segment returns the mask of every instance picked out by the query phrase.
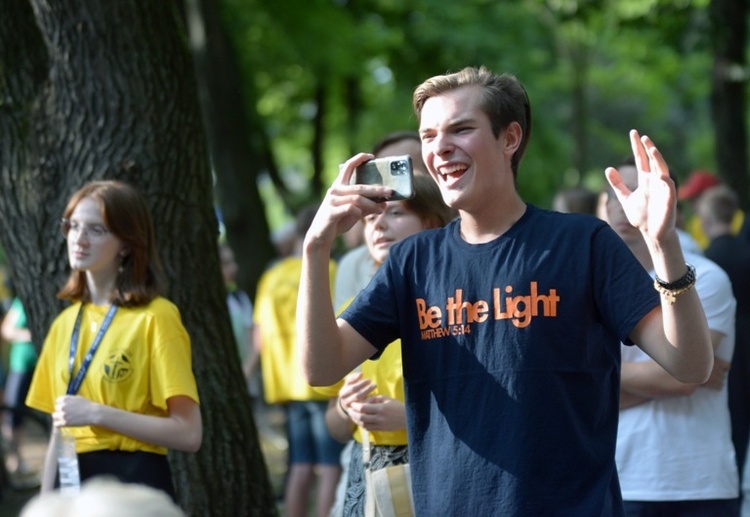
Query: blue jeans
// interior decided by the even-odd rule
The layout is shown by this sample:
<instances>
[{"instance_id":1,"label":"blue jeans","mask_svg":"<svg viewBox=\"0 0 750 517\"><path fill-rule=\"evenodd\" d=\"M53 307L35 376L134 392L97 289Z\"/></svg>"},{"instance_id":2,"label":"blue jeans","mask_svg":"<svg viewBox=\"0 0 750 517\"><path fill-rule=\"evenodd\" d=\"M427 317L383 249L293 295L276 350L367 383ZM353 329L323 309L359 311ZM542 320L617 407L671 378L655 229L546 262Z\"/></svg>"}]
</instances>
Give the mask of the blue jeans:
<instances>
[{"instance_id":1,"label":"blue jeans","mask_svg":"<svg viewBox=\"0 0 750 517\"><path fill-rule=\"evenodd\" d=\"M328 403L324 401L292 401L287 404L287 429L289 445L289 464L298 464L329 465L338 466L340 461L340 455L344 445L337 442L331 437L325 422L325 415Z\"/></svg>"}]
</instances>

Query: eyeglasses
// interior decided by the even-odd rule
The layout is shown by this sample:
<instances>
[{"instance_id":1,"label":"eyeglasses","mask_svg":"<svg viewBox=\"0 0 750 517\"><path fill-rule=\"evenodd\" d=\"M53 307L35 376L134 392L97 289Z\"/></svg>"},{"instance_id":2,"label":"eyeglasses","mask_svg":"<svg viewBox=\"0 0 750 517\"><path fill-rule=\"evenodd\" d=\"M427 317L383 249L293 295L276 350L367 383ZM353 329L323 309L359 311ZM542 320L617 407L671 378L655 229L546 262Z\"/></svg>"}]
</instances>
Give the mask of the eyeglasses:
<instances>
[{"instance_id":1,"label":"eyeglasses","mask_svg":"<svg viewBox=\"0 0 750 517\"><path fill-rule=\"evenodd\" d=\"M98 239L110 233L109 230L100 224L87 225L71 220L67 218L63 218L60 224L60 228L63 235L67 238L72 231L74 237L78 237L82 232L88 237L92 239Z\"/></svg>"}]
</instances>

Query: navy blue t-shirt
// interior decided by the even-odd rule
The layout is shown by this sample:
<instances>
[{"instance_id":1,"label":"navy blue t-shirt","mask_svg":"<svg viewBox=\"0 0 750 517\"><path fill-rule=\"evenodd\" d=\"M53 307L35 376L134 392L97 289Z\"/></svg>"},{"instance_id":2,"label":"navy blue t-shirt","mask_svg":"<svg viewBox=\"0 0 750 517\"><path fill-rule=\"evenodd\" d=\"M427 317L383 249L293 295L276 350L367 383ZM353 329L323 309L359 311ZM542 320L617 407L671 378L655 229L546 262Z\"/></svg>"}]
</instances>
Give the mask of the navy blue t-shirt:
<instances>
[{"instance_id":1,"label":"navy blue t-shirt","mask_svg":"<svg viewBox=\"0 0 750 517\"><path fill-rule=\"evenodd\" d=\"M609 226L590 215L552 213L527 204L527 211L511 229L490 243L471 245L460 239L458 220L441 229L422 232L394 246L373 280L341 316L378 349L401 337L413 492L418 515L573 515L578 516L621 515L622 503L614 459L618 416L620 345L640 319L660 303L648 274Z\"/></svg>"}]
</instances>

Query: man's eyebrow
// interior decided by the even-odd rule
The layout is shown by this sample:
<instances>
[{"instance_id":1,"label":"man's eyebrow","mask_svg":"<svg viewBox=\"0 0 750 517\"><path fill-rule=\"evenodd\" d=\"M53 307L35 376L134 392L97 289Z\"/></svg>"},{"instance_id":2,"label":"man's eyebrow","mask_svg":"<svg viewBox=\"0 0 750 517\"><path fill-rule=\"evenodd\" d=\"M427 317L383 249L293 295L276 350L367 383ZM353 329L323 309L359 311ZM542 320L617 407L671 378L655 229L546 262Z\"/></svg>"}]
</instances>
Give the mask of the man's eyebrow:
<instances>
[{"instance_id":1,"label":"man's eyebrow","mask_svg":"<svg viewBox=\"0 0 750 517\"><path fill-rule=\"evenodd\" d=\"M463 117L450 121L446 126L450 128L458 126L460 126L468 124L473 124L477 121L475 117Z\"/></svg>"},{"instance_id":2,"label":"man's eyebrow","mask_svg":"<svg viewBox=\"0 0 750 517\"><path fill-rule=\"evenodd\" d=\"M451 120L444 124L445 129L451 129L465 125L470 124L476 124L476 117L462 117L452 120ZM419 130L420 135L435 129L431 127L427 127Z\"/></svg>"}]
</instances>

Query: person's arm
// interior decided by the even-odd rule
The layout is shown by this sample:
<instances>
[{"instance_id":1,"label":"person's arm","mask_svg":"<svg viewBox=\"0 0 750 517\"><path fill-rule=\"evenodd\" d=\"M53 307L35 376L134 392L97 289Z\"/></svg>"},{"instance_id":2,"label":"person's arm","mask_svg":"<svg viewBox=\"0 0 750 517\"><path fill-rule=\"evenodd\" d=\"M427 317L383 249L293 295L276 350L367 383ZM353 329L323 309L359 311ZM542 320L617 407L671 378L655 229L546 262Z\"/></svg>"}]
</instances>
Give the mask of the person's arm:
<instances>
[{"instance_id":1,"label":"person's arm","mask_svg":"<svg viewBox=\"0 0 750 517\"><path fill-rule=\"evenodd\" d=\"M644 361L640 362L623 362L621 370L621 395L625 392L648 399L661 398L692 395L701 385L684 383L677 380L654 361ZM719 358L715 358L714 366L708 380L702 386L713 389L722 389L730 363ZM722 341L724 334L718 331L710 330L712 344L715 349Z\"/></svg>"},{"instance_id":2,"label":"person's arm","mask_svg":"<svg viewBox=\"0 0 750 517\"><path fill-rule=\"evenodd\" d=\"M19 341L17 342L26 341L31 341L31 331L27 328L18 328L16 325L21 314L16 309L11 308L3 319L0 331L3 339L8 342Z\"/></svg>"},{"instance_id":3,"label":"person's arm","mask_svg":"<svg viewBox=\"0 0 750 517\"><path fill-rule=\"evenodd\" d=\"M347 161L342 167L338 177L328 191L305 238L302 253L302 271L297 308L297 334L300 347L303 371L309 384L317 387L334 384L357 366L376 352L375 348L345 321L336 319L331 297L329 263L332 248L337 235L348 229L365 215L382 212L384 205L368 198L384 197L392 193L390 188L372 185L348 185L356 166L373 157L369 154L362 153Z\"/></svg>"},{"instance_id":4,"label":"person's arm","mask_svg":"<svg viewBox=\"0 0 750 517\"><path fill-rule=\"evenodd\" d=\"M717 390L722 389L730 363L716 357L714 366L708 380L702 384L686 384L677 380L654 361L622 363L621 382L621 388L623 392L649 399L685 396L690 396L701 386Z\"/></svg>"},{"instance_id":5,"label":"person's arm","mask_svg":"<svg viewBox=\"0 0 750 517\"><path fill-rule=\"evenodd\" d=\"M621 391L620 396L619 409L622 410L630 408L650 401L651 399L647 397L642 397L625 391Z\"/></svg>"},{"instance_id":6,"label":"person's arm","mask_svg":"<svg viewBox=\"0 0 750 517\"><path fill-rule=\"evenodd\" d=\"M92 425L103 427L144 442L176 450L195 452L200 448L202 437L202 421L199 405L188 396L176 396L167 398L168 416L162 417L140 414L93 402L81 396L65 395L58 398L52 417L55 427Z\"/></svg>"},{"instance_id":7,"label":"person's arm","mask_svg":"<svg viewBox=\"0 0 750 517\"><path fill-rule=\"evenodd\" d=\"M634 129L630 135L638 173L638 187L631 191L614 168L607 168L606 176L624 209L630 223L641 231L649 251L657 277L667 282L672 282L683 277L688 270L675 228L676 212L676 192L666 162L651 140L646 136L640 137ZM713 367L713 352L705 315L695 288L676 296L672 304L662 295L661 305L651 311L641 319L628 337L675 378L683 382L700 384L706 381Z\"/></svg>"},{"instance_id":8,"label":"person's arm","mask_svg":"<svg viewBox=\"0 0 750 517\"><path fill-rule=\"evenodd\" d=\"M340 398L338 396L330 398L325 417L326 425L331 436L337 441L341 443L346 443L351 439L356 426L350 419L348 414L344 413L343 407L340 404Z\"/></svg>"}]
</instances>

